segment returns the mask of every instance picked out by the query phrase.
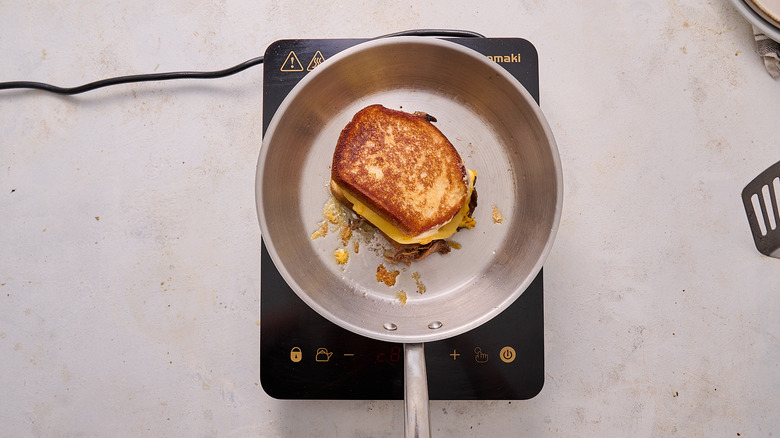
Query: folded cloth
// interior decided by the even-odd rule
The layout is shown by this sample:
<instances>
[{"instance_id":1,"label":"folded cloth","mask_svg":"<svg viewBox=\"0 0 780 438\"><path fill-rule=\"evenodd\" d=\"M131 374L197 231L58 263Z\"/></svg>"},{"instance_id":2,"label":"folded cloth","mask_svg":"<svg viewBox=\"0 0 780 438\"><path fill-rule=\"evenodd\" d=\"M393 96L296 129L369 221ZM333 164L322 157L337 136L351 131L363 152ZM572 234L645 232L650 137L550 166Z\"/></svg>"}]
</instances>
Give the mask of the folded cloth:
<instances>
[{"instance_id":1,"label":"folded cloth","mask_svg":"<svg viewBox=\"0 0 780 438\"><path fill-rule=\"evenodd\" d=\"M769 38L759 30L757 28L753 27L756 51L762 59L766 69L771 76L775 79L780 78L780 43Z\"/></svg>"}]
</instances>

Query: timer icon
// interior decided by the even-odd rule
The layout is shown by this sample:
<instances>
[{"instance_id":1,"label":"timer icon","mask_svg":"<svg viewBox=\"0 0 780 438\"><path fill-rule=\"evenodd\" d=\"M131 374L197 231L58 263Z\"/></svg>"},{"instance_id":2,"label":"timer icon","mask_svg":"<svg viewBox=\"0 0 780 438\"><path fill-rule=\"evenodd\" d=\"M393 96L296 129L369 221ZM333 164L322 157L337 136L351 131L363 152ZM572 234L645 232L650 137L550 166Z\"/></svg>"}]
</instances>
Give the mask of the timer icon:
<instances>
[{"instance_id":1,"label":"timer icon","mask_svg":"<svg viewBox=\"0 0 780 438\"><path fill-rule=\"evenodd\" d=\"M514 349L511 347L507 346L503 348L502 348L500 352L500 357L502 361L506 363L510 363L514 361L516 357L516 353Z\"/></svg>"}]
</instances>

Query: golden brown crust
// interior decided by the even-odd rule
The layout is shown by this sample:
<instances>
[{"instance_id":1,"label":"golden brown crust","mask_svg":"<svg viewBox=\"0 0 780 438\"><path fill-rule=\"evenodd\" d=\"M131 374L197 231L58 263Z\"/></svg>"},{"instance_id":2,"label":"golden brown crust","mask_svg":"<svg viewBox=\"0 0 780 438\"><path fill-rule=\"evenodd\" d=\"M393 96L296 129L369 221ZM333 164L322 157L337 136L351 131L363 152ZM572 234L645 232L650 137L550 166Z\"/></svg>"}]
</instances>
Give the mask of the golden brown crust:
<instances>
[{"instance_id":1,"label":"golden brown crust","mask_svg":"<svg viewBox=\"0 0 780 438\"><path fill-rule=\"evenodd\" d=\"M379 105L372 105L358 112L341 133L334 153L331 178L336 184L369 207L408 236L416 236L445 224L460 210L468 194L466 169L456 149L438 129L422 116L389 109Z\"/></svg>"},{"instance_id":2,"label":"golden brown crust","mask_svg":"<svg viewBox=\"0 0 780 438\"><path fill-rule=\"evenodd\" d=\"M333 179L331 179L330 184L330 188L331 192L335 198L337 200L341 203L347 207L351 209L352 208L352 204L343 194L341 189Z\"/></svg>"}]
</instances>

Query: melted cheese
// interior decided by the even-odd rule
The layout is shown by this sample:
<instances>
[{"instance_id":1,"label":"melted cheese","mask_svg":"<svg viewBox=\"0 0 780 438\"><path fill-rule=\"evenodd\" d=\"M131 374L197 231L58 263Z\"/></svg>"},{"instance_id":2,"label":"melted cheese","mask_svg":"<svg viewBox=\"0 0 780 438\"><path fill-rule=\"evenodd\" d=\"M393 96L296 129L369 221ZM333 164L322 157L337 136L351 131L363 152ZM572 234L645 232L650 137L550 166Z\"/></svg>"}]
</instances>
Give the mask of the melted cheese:
<instances>
[{"instance_id":1,"label":"melted cheese","mask_svg":"<svg viewBox=\"0 0 780 438\"><path fill-rule=\"evenodd\" d=\"M401 244L414 244L416 243L425 244L438 239L445 239L453 235L457 230L463 219L467 217L469 210L469 203L473 190L476 172L467 169L469 180L468 193L465 201L462 207L449 222L438 228L414 237L407 236L392 224L384 219L364 204L343 190L342 193L346 199L350 201L353 205L352 209L382 231L382 232L395 241Z\"/></svg>"}]
</instances>

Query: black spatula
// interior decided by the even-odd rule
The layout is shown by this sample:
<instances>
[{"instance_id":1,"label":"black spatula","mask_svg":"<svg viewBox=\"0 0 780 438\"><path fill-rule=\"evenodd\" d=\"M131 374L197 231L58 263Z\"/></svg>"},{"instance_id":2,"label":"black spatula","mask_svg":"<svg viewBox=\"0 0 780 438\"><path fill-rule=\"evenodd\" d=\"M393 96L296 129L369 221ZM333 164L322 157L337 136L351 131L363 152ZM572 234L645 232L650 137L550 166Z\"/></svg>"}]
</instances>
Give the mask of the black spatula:
<instances>
[{"instance_id":1,"label":"black spatula","mask_svg":"<svg viewBox=\"0 0 780 438\"><path fill-rule=\"evenodd\" d=\"M761 173L742 190L742 198L756 247L761 253L771 257L780 258L780 204L778 200L780 196L780 160Z\"/></svg>"}]
</instances>

